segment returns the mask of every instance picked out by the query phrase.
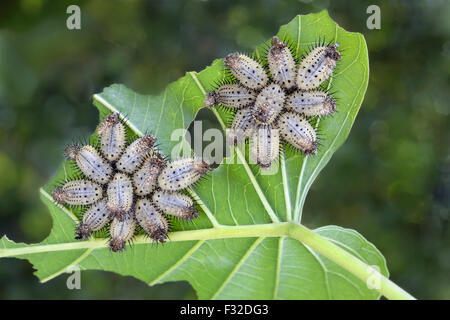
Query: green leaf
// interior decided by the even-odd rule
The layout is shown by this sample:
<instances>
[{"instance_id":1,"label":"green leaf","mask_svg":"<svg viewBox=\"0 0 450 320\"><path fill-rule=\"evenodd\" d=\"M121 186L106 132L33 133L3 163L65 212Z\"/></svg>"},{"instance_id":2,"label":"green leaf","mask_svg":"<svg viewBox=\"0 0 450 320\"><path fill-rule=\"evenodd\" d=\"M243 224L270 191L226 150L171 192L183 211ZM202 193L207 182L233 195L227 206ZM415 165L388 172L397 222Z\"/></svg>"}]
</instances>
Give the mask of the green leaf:
<instances>
[{"instance_id":1,"label":"green leaf","mask_svg":"<svg viewBox=\"0 0 450 320\"><path fill-rule=\"evenodd\" d=\"M327 226L311 231L299 224L306 195L313 181L348 135L364 96L368 81L368 56L365 41L361 34L347 32L335 24L325 11L298 17L279 29L279 38L290 40L299 56L320 38L339 43L344 51L342 61L328 85L338 98L338 112L334 117L321 119L317 124L323 135L322 145L317 155L309 157L287 153L281 159L279 172L274 175L261 175L257 167L246 162L244 152L234 150L242 164L221 164L209 177L190 192L197 198L203 212L200 218L191 223L175 223L170 242L157 246L140 236L122 253L110 253L105 239L93 239L86 241L75 241L73 231L80 214L55 205L49 194L56 179L70 175L70 168L64 163L55 178L41 190L41 199L48 207L53 219L53 228L48 238L41 243L31 245L13 242L4 237L0 240L0 257L14 257L29 260L36 270L36 276L43 282L52 279L76 264L81 270L102 270L135 277L151 285L171 281L185 280L190 282L201 299L378 299L381 291L392 297L408 297L386 279L388 272L384 258L376 248L355 231L335 226ZM212 65L199 73L189 72L182 78L168 86L160 96L142 96L122 85L112 85L94 97L94 104L99 108L101 118L107 112L114 111L126 116L131 130L139 136L148 131L157 136L162 152L168 156L179 141L171 141L173 129L188 127L202 106L205 93L212 88L214 82L224 79L222 60L216 60ZM373 269L364 270L368 265L377 267L381 273L372 273L382 278L382 289L370 289L363 280L369 277ZM219 111L213 111L223 129L226 113ZM258 47L254 53L261 56L263 47Z\"/></svg>"}]
</instances>

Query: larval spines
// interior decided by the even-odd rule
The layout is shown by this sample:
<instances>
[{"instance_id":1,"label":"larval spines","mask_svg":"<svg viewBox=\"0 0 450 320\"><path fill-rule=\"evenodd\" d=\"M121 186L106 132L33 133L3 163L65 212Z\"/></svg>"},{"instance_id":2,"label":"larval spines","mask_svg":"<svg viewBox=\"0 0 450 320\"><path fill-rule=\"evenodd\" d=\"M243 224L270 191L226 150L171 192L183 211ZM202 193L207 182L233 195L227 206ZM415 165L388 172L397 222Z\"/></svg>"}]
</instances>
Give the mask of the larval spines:
<instances>
[{"instance_id":1,"label":"larval spines","mask_svg":"<svg viewBox=\"0 0 450 320\"><path fill-rule=\"evenodd\" d=\"M194 201L187 195L177 192L161 191L157 191L153 194L152 201L157 205L160 210L166 214L189 221L193 219L198 217L198 213L195 207Z\"/></svg>"},{"instance_id":2,"label":"larval spines","mask_svg":"<svg viewBox=\"0 0 450 320\"><path fill-rule=\"evenodd\" d=\"M134 192L132 182L130 178L125 174L120 172L115 174L115 175L111 181L108 185L107 190L107 194L108 200L107 204L108 208L111 212L112 216L121 220L125 215L129 213L132 208L134 196Z\"/></svg>"},{"instance_id":3,"label":"larval spines","mask_svg":"<svg viewBox=\"0 0 450 320\"><path fill-rule=\"evenodd\" d=\"M195 183L204 175L210 170L209 166L205 161L198 157L192 158L184 158L168 163L166 167L162 171L159 176L158 181L159 187L164 190L169 191L174 191L181 190L187 188Z\"/></svg>"},{"instance_id":4,"label":"larval spines","mask_svg":"<svg viewBox=\"0 0 450 320\"><path fill-rule=\"evenodd\" d=\"M315 130L302 114L300 115L294 112L286 112L280 115L279 124L280 135L290 144L295 148L302 151L307 155L316 153L318 144L317 139L317 135Z\"/></svg>"},{"instance_id":5,"label":"larval spines","mask_svg":"<svg viewBox=\"0 0 450 320\"><path fill-rule=\"evenodd\" d=\"M287 110L296 112L300 114L303 114L307 117L311 117L318 116L320 117L329 115L335 112L336 104L335 100L325 92L316 90L310 90L308 91L296 91L292 93L287 97L285 106Z\"/></svg>"},{"instance_id":6,"label":"larval spines","mask_svg":"<svg viewBox=\"0 0 450 320\"><path fill-rule=\"evenodd\" d=\"M110 236L109 246L111 251L115 252L122 251L125 247L126 243L130 241L134 235L136 227L136 221L133 213L127 214L121 219L114 218L110 226L109 232Z\"/></svg>"},{"instance_id":7,"label":"larval spines","mask_svg":"<svg viewBox=\"0 0 450 320\"><path fill-rule=\"evenodd\" d=\"M256 162L261 169L270 169L272 162L278 158L280 145L279 144L280 140L279 133L278 129L274 128L269 125L260 125L255 132L252 137L250 148L251 153L252 157Z\"/></svg>"},{"instance_id":8,"label":"larval spines","mask_svg":"<svg viewBox=\"0 0 450 320\"><path fill-rule=\"evenodd\" d=\"M252 112L252 108L245 108L237 111L234 117L233 121L231 125L231 129L228 133L228 138L233 141L235 145L243 141L252 136L254 131L257 124L253 117Z\"/></svg>"},{"instance_id":9,"label":"larval spines","mask_svg":"<svg viewBox=\"0 0 450 320\"><path fill-rule=\"evenodd\" d=\"M82 146L75 144L74 145L68 146L65 151L66 157L70 160L74 160L77 166L84 175L88 178L100 184L106 184L110 180L113 170L111 166L100 154L94 147L89 145Z\"/></svg>"},{"instance_id":10,"label":"larval spines","mask_svg":"<svg viewBox=\"0 0 450 320\"><path fill-rule=\"evenodd\" d=\"M111 219L111 213L107 206L107 199L103 197L103 199L94 204L85 212L83 214L82 220L78 226L77 226L75 239L85 239L89 238L92 232L97 231L103 228Z\"/></svg>"},{"instance_id":11,"label":"larval spines","mask_svg":"<svg viewBox=\"0 0 450 320\"><path fill-rule=\"evenodd\" d=\"M211 107L220 104L227 108L238 109L246 107L255 102L257 94L254 90L245 87L239 84L231 83L227 84L224 84L215 91L210 91L204 101L205 107Z\"/></svg>"},{"instance_id":12,"label":"larval spines","mask_svg":"<svg viewBox=\"0 0 450 320\"><path fill-rule=\"evenodd\" d=\"M317 88L330 77L334 70L337 62L341 57L338 50L339 44L337 43L329 46L319 46L313 49L307 56L303 58L299 66L297 76L297 85L300 90L309 90Z\"/></svg>"},{"instance_id":13,"label":"larval spines","mask_svg":"<svg viewBox=\"0 0 450 320\"><path fill-rule=\"evenodd\" d=\"M146 159L143 164L142 167L135 172L132 177L134 186L135 186L135 191L138 196L144 196L150 194L157 186L158 181L158 177L163 168L165 167L166 163L162 157L158 155L159 156L153 156Z\"/></svg>"},{"instance_id":14,"label":"larval spines","mask_svg":"<svg viewBox=\"0 0 450 320\"><path fill-rule=\"evenodd\" d=\"M135 213L137 221L142 228L150 238L157 242L165 242L167 239L167 234L169 229L169 225L167 220L164 215L160 212L150 200L146 198L143 198L136 201L136 209Z\"/></svg>"},{"instance_id":15,"label":"larval spines","mask_svg":"<svg viewBox=\"0 0 450 320\"><path fill-rule=\"evenodd\" d=\"M156 140L152 135L146 135L140 138L139 138L133 142L127 147L122 155L116 163L117 169L123 172L130 174L134 173L144 160L153 153L154 147Z\"/></svg>"},{"instance_id":16,"label":"larval spines","mask_svg":"<svg viewBox=\"0 0 450 320\"><path fill-rule=\"evenodd\" d=\"M113 113L105 118L98 128L97 133L99 135L100 149L104 157L108 160L112 162L116 161L120 156L125 149L126 141L126 130L124 124L120 121L118 113Z\"/></svg>"},{"instance_id":17,"label":"larval spines","mask_svg":"<svg viewBox=\"0 0 450 320\"><path fill-rule=\"evenodd\" d=\"M276 83L272 83L263 89L261 91L257 98L254 106L252 109L252 113L253 117L258 124L268 125L273 123L276 118L282 110L285 98L285 94L282 88Z\"/></svg>"},{"instance_id":18,"label":"larval spines","mask_svg":"<svg viewBox=\"0 0 450 320\"><path fill-rule=\"evenodd\" d=\"M251 89L258 90L262 88L267 84L269 80L265 70L260 63L249 57L243 54L236 53L232 53L227 56L224 60L224 64L227 66L233 75L240 83L246 87Z\"/></svg>"},{"instance_id":19,"label":"larval spines","mask_svg":"<svg viewBox=\"0 0 450 320\"><path fill-rule=\"evenodd\" d=\"M101 186L94 182L83 179L65 182L65 184L57 188L52 192L52 196L55 201L60 204L64 204L65 203L72 206L83 206L92 204L101 199L103 195L103 191Z\"/></svg>"},{"instance_id":20,"label":"larval spines","mask_svg":"<svg viewBox=\"0 0 450 320\"><path fill-rule=\"evenodd\" d=\"M162 242L168 239L169 222L165 212L152 202L152 196L161 189L158 183L161 172L167 165L167 161L163 155L159 153L155 145L156 139L150 135L146 135L130 143L126 139L124 123L120 120L118 113L107 115L99 126L97 132L100 144L98 152L95 146L75 144L66 148L66 158L75 161L72 166L80 171L80 176L61 181L52 192L53 200L64 207L80 207L84 213L75 231L75 238L85 240L94 232L109 228L110 240L109 245L112 252L122 251L133 236L137 227L137 218L139 218L141 228L155 241ZM167 215L174 215L188 220L198 217L193 200L186 194L177 192L175 198L164 198L173 201L172 206L166 207ZM193 170L201 177L209 168L206 163L196 158L185 158L185 164L193 161ZM150 203L154 211L140 211L138 204ZM108 158L106 150L115 148L117 157ZM195 183L199 179L191 177L190 183ZM111 144L111 142L124 141L123 144ZM110 135L111 130L116 130L116 134ZM120 161L129 158L135 161ZM102 149L101 141L105 142ZM155 212L154 218L150 212ZM92 175L93 168L95 176Z\"/></svg>"},{"instance_id":21,"label":"larval spines","mask_svg":"<svg viewBox=\"0 0 450 320\"><path fill-rule=\"evenodd\" d=\"M310 125L307 118L318 117L323 117L334 113L336 109L336 102L333 97L326 92L319 91L318 88L331 77L341 56L338 50L339 44L335 43L325 45L323 41L318 43L301 61L293 53L297 54L301 44L287 44L275 36L268 47L265 57L253 59L245 55L234 53L228 55L224 60L224 64L237 81L227 78L222 82L233 81L234 86L241 85L253 89L257 94L255 102L238 109L231 124L231 130L227 132L227 138L235 144L244 141L250 136L256 137L255 131L258 127L270 125L273 129L280 128L278 139L282 139L290 145L308 155L316 153L318 144L316 129ZM270 169L269 160L280 155L275 152L266 152L265 157L260 154L257 162L261 169ZM217 90L208 94L205 100L205 106L218 105L217 92L221 89L221 85ZM254 145L251 152L257 155L259 151L258 144ZM274 146L280 143L274 134ZM292 113L292 118L285 118ZM252 114L252 120L248 117Z\"/></svg>"},{"instance_id":22,"label":"larval spines","mask_svg":"<svg viewBox=\"0 0 450 320\"><path fill-rule=\"evenodd\" d=\"M273 78L273 81L281 85L285 89L289 91L296 87L296 83L297 69L296 63L289 48L285 43L281 42L279 38L275 36L272 39L272 46L268 52L267 59L270 72Z\"/></svg>"}]
</instances>

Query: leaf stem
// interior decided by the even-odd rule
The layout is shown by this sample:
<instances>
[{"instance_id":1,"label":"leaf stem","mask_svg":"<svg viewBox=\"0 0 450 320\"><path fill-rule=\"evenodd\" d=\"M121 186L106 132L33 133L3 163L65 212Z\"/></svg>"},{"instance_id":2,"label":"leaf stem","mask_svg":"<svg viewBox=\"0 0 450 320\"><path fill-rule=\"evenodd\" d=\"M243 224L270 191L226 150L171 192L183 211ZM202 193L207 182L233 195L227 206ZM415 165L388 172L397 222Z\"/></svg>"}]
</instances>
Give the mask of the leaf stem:
<instances>
[{"instance_id":1,"label":"leaf stem","mask_svg":"<svg viewBox=\"0 0 450 320\"><path fill-rule=\"evenodd\" d=\"M284 152L283 154L280 158L281 176L282 175L283 186L285 199L286 211L286 220L288 221L292 221L292 212L290 196L287 178L285 153L284 155Z\"/></svg>"},{"instance_id":2,"label":"leaf stem","mask_svg":"<svg viewBox=\"0 0 450 320\"><path fill-rule=\"evenodd\" d=\"M416 299L380 273L373 267L368 265L337 245L302 225L291 222L276 223L240 226L221 226L215 228L174 232L169 235L170 241L187 241L232 238L259 237L279 237L286 236L297 240L331 260L363 281L367 283L372 279L376 279L380 285L374 288L389 299ZM41 245L31 245L24 247L16 247L8 249L0 249L0 258L47 252L84 249L99 249L107 247L107 241L103 239L92 240L68 243ZM134 242L135 245L144 244L148 244L151 240L142 236L138 236ZM1 238L0 244L6 240Z\"/></svg>"},{"instance_id":3,"label":"leaf stem","mask_svg":"<svg viewBox=\"0 0 450 320\"><path fill-rule=\"evenodd\" d=\"M386 298L394 300L415 300L415 298L390 280L373 267L368 265L332 242L324 238L311 230L300 224L290 223L289 228L288 235L293 238L299 241L318 252L348 271L363 281L367 283L372 279L376 280L378 285L375 289L385 296Z\"/></svg>"},{"instance_id":4,"label":"leaf stem","mask_svg":"<svg viewBox=\"0 0 450 320\"><path fill-rule=\"evenodd\" d=\"M243 153L237 148L235 148L236 153L239 159L243 165L254 187L254 188L258 195L265 208L267 213L271 219L274 223L278 223L280 221L277 215L274 211L270 205L259 184L256 178L248 164ZM201 84L198 79L195 72L188 72L193 79L204 96L206 96L206 92ZM211 111L213 112L221 126L225 133L226 127L225 123L220 115L216 109L212 107Z\"/></svg>"}]
</instances>

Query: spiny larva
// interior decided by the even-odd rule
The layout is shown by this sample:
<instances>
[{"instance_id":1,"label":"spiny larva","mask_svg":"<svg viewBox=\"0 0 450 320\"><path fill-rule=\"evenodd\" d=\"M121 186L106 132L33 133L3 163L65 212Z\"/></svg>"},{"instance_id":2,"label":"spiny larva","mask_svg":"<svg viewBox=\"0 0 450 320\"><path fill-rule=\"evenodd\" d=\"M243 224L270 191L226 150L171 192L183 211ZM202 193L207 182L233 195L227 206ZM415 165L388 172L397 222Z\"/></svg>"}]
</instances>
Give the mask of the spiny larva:
<instances>
[{"instance_id":1,"label":"spiny larva","mask_svg":"<svg viewBox=\"0 0 450 320\"><path fill-rule=\"evenodd\" d=\"M170 191L174 191L184 189L190 186L195 183L204 175L210 170L209 166L206 162L199 158L185 158L176 160L168 164L162 171L159 176L158 181L159 186L164 190Z\"/></svg>"},{"instance_id":2,"label":"spiny larva","mask_svg":"<svg viewBox=\"0 0 450 320\"><path fill-rule=\"evenodd\" d=\"M262 89L257 98L253 108L252 109L252 113L253 117L258 124L270 124L274 122L274 121L281 111L283 107L285 97L285 93L279 85L275 83L273 83Z\"/></svg>"},{"instance_id":3,"label":"spiny larva","mask_svg":"<svg viewBox=\"0 0 450 320\"><path fill-rule=\"evenodd\" d=\"M167 220L165 216L157 209L152 201L146 198L142 198L137 201L135 214L137 220L139 224L150 238L158 242L165 242L167 239L167 234L169 229L169 225Z\"/></svg>"},{"instance_id":4,"label":"spiny larva","mask_svg":"<svg viewBox=\"0 0 450 320\"><path fill-rule=\"evenodd\" d=\"M316 89L331 77L341 54L337 49L340 45L336 43L330 45L318 44L301 61L285 43L275 36L272 41L265 57L254 59L240 53L230 53L224 60L224 65L236 79L225 79L223 83L207 94L204 102L205 106L226 105L220 101L220 92L228 92L229 88L235 88L242 86L255 92L256 96L253 103L245 104L237 104L235 100L229 103L228 108L238 109L231 124L231 132L226 134L236 144L242 142L251 137L257 140L264 137L255 133L259 127L268 130L265 126L280 130L278 139L282 139L294 148L301 151L305 154L316 154L318 143L316 129L309 124L307 118L332 114L336 108L336 103L332 96ZM261 143L254 144L251 150L261 169L268 169L279 154L276 147L278 140L269 134L269 138L260 139Z\"/></svg>"},{"instance_id":5,"label":"spiny larva","mask_svg":"<svg viewBox=\"0 0 450 320\"><path fill-rule=\"evenodd\" d=\"M154 145L156 141L154 137L150 135L145 136L140 138L135 141L128 146L125 151L117 162L117 169L121 171L126 173L131 174L137 170L145 159L148 156L152 154Z\"/></svg>"},{"instance_id":6,"label":"spiny larva","mask_svg":"<svg viewBox=\"0 0 450 320\"><path fill-rule=\"evenodd\" d=\"M285 105L287 110L294 111L307 117L321 116L325 116L331 114L335 111L336 105L335 100L324 92L316 90L311 90L309 91L298 91L294 92L288 96L287 100Z\"/></svg>"},{"instance_id":7,"label":"spiny larva","mask_svg":"<svg viewBox=\"0 0 450 320\"><path fill-rule=\"evenodd\" d=\"M92 205L83 215L82 221L81 221L76 230L76 235L75 239L86 239L90 236L93 231L97 231L103 228L111 219L111 213L107 206L107 198L103 198L103 199Z\"/></svg>"},{"instance_id":8,"label":"spiny larva","mask_svg":"<svg viewBox=\"0 0 450 320\"><path fill-rule=\"evenodd\" d=\"M253 158L257 163L260 168L265 169L269 169L273 161L277 159L279 155L280 142L280 138L278 129L276 129L269 125L260 125L252 137L251 150L251 154Z\"/></svg>"},{"instance_id":9,"label":"spiny larva","mask_svg":"<svg viewBox=\"0 0 450 320\"><path fill-rule=\"evenodd\" d=\"M257 124L253 117L252 112L252 108L245 108L237 111L234 117L233 121L231 125L231 129L229 132L229 137L233 142L235 144L239 143L252 136L253 133Z\"/></svg>"},{"instance_id":10,"label":"spiny larva","mask_svg":"<svg viewBox=\"0 0 450 320\"><path fill-rule=\"evenodd\" d=\"M296 83L297 69L296 63L291 52L286 44L280 41L279 37L272 37L272 47L269 49L267 57L270 73L273 77L273 81L279 84L288 91L296 87Z\"/></svg>"},{"instance_id":11,"label":"spiny larva","mask_svg":"<svg viewBox=\"0 0 450 320\"><path fill-rule=\"evenodd\" d=\"M100 154L93 146L88 145L82 146L76 144L68 147L65 149L66 157L70 160L74 160L77 166L85 176L94 181L100 184L106 184L110 179L113 171L111 166Z\"/></svg>"},{"instance_id":12,"label":"spiny larva","mask_svg":"<svg viewBox=\"0 0 450 320\"><path fill-rule=\"evenodd\" d=\"M121 220L116 218L114 218L110 226L109 232L110 234L110 241L109 243L111 251L115 252L122 251L125 247L126 243L130 241L135 233L136 225L136 221L133 213L129 213L124 216Z\"/></svg>"},{"instance_id":13,"label":"spiny larva","mask_svg":"<svg viewBox=\"0 0 450 320\"><path fill-rule=\"evenodd\" d=\"M153 241L162 242L166 240L169 229L168 215L175 216L188 220L198 217L194 201L186 194L161 191L163 187L181 190L194 183L209 169L208 165L199 158L187 158L168 163L155 146L156 138L148 134L131 143L127 142L125 122L120 120L119 114L115 113L106 116L97 129L99 146L73 144L65 149L66 157L74 161L83 176L63 183L52 191L53 200L69 210L78 206L84 208L81 219L75 231L75 239L88 239L94 231L109 229L110 240L109 245L112 252L122 251L134 235L136 230L143 230ZM168 165L183 177L182 185L174 187L177 177L172 173L162 179L164 186L159 183L162 172ZM165 194L159 201L159 205L154 202L155 194Z\"/></svg>"},{"instance_id":14,"label":"spiny larva","mask_svg":"<svg viewBox=\"0 0 450 320\"><path fill-rule=\"evenodd\" d=\"M209 107L214 106L220 104L228 108L239 109L247 106L255 102L257 93L254 90L246 88L239 84L224 84L216 91L210 92L205 100L205 106Z\"/></svg>"},{"instance_id":15,"label":"spiny larva","mask_svg":"<svg viewBox=\"0 0 450 320\"><path fill-rule=\"evenodd\" d=\"M161 157L157 156L153 156L146 159L143 164L141 168L136 171L133 175L133 182L135 187L135 191L138 196L142 196L150 194L157 186L157 180L160 173L167 163Z\"/></svg>"},{"instance_id":16,"label":"spiny larva","mask_svg":"<svg viewBox=\"0 0 450 320\"><path fill-rule=\"evenodd\" d=\"M125 148L126 142L126 132L124 124L121 122L117 113L113 113L105 118L98 128L97 132L100 137L100 149L105 158L110 161L116 161L120 156Z\"/></svg>"},{"instance_id":17,"label":"spiny larva","mask_svg":"<svg viewBox=\"0 0 450 320\"><path fill-rule=\"evenodd\" d=\"M103 192L102 187L98 184L94 182L83 179L66 182L64 185L55 189L52 194L54 200L60 204L66 204L74 206L83 206L92 204L99 200L103 196Z\"/></svg>"},{"instance_id":18,"label":"spiny larva","mask_svg":"<svg viewBox=\"0 0 450 320\"><path fill-rule=\"evenodd\" d=\"M317 139L316 133L314 129L306 119L303 115L300 115L294 112L287 112L280 115L279 124L279 128L281 136L296 149L301 150L307 155L316 153L318 144Z\"/></svg>"},{"instance_id":19,"label":"spiny larva","mask_svg":"<svg viewBox=\"0 0 450 320\"><path fill-rule=\"evenodd\" d=\"M121 219L131 210L134 198L134 194L132 180L124 173L118 172L114 177L108 185L107 190L107 194L108 200L107 205L113 217Z\"/></svg>"},{"instance_id":20,"label":"spiny larva","mask_svg":"<svg viewBox=\"0 0 450 320\"><path fill-rule=\"evenodd\" d=\"M338 42L328 46L319 46L313 49L301 62L298 70L297 79L297 85L300 90L308 90L317 88L331 76L336 66L336 62L340 59L341 55L337 49L339 46Z\"/></svg>"},{"instance_id":21,"label":"spiny larva","mask_svg":"<svg viewBox=\"0 0 450 320\"><path fill-rule=\"evenodd\" d=\"M243 85L251 89L261 89L267 84L269 80L265 70L258 62L247 56L243 54L233 53L225 57L224 63L229 69L236 79Z\"/></svg>"},{"instance_id":22,"label":"spiny larva","mask_svg":"<svg viewBox=\"0 0 450 320\"><path fill-rule=\"evenodd\" d=\"M159 207L161 211L169 215L186 220L190 220L194 218L198 217L198 213L195 207L194 202L189 196L176 192L158 191L153 194L152 201Z\"/></svg>"}]
</instances>

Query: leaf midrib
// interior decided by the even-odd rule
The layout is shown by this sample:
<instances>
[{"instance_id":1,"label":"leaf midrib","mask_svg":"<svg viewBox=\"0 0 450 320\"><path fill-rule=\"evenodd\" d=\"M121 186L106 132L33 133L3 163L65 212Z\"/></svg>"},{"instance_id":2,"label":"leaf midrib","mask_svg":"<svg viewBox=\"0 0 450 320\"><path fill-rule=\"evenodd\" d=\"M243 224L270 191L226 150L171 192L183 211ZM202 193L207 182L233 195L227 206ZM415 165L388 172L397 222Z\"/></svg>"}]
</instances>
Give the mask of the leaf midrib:
<instances>
[{"instance_id":1,"label":"leaf midrib","mask_svg":"<svg viewBox=\"0 0 450 320\"><path fill-rule=\"evenodd\" d=\"M302 166L298 182L297 191L296 203L294 211L294 221L300 223L301 223L302 213L305 200L309 189L311 185L313 180L317 174L320 169L322 163L328 154L333 148L336 142L347 122L351 110L355 105L356 100L360 94L362 87L363 89L364 82L361 82L361 86L359 87L356 95L351 104L349 109L346 113L346 116L339 129L337 133L329 146L321 156L319 162L310 175L303 189L301 185L303 181L304 173L308 156L305 156ZM360 57L361 52L362 48L361 37L358 37L358 53L349 65L353 65ZM336 24L335 29L335 34L334 41L337 42L338 27ZM329 90L333 80L333 76L328 83L327 90ZM337 73L334 77L348 69L348 65L346 68ZM315 124L317 128L320 122L320 117ZM366 75L366 70L364 67L364 79Z\"/></svg>"},{"instance_id":2,"label":"leaf midrib","mask_svg":"<svg viewBox=\"0 0 450 320\"><path fill-rule=\"evenodd\" d=\"M306 183L304 188L302 190L300 200L299 211L301 212L305 201L307 191L310 187L315 177L320 169L321 164L327 155L335 144L343 129L350 115L350 110L348 110L345 118L340 127L338 132L334 138L330 146L323 154L320 158L320 161L314 169L312 173L309 177ZM355 102L364 86L364 82L362 82L360 87L359 87L356 95L351 104L350 105L352 109L355 105ZM358 54L354 61L355 61L359 58L361 50L361 39L359 36L359 44L358 49L359 48ZM300 223L301 217L301 213L298 222ZM364 69L364 75L366 75L366 69Z\"/></svg>"},{"instance_id":3,"label":"leaf midrib","mask_svg":"<svg viewBox=\"0 0 450 320\"><path fill-rule=\"evenodd\" d=\"M288 234L290 223L286 222L274 223L251 225L229 226L222 226L215 228L208 228L193 230L179 231L171 232L168 242L208 240L231 238L240 238L259 237L262 235L265 237L272 237L287 236ZM55 243L40 245L27 245L23 247L0 249L0 258L14 256L18 256L46 252L50 252L85 249L102 249L108 247L108 239L102 238L91 239L91 240L71 242ZM151 244L154 241L143 235L139 235L134 238L133 245Z\"/></svg>"},{"instance_id":4,"label":"leaf midrib","mask_svg":"<svg viewBox=\"0 0 450 320\"><path fill-rule=\"evenodd\" d=\"M239 148L233 148L242 164L255 190L267 213L271 219L274 223L278 223L280 221L277 215L271 206L263 192L261 186L257 181L255 176L251 170L247 161ZM195 72L189 72L189 74L193 79L196 84L202 93L205 98L206 96L206 91L198 79ZM222 118L219 114L216 109L213 108L212 111L221 125L223 132L226 130L226 126Z\"/></svg>"}]
</instances>

